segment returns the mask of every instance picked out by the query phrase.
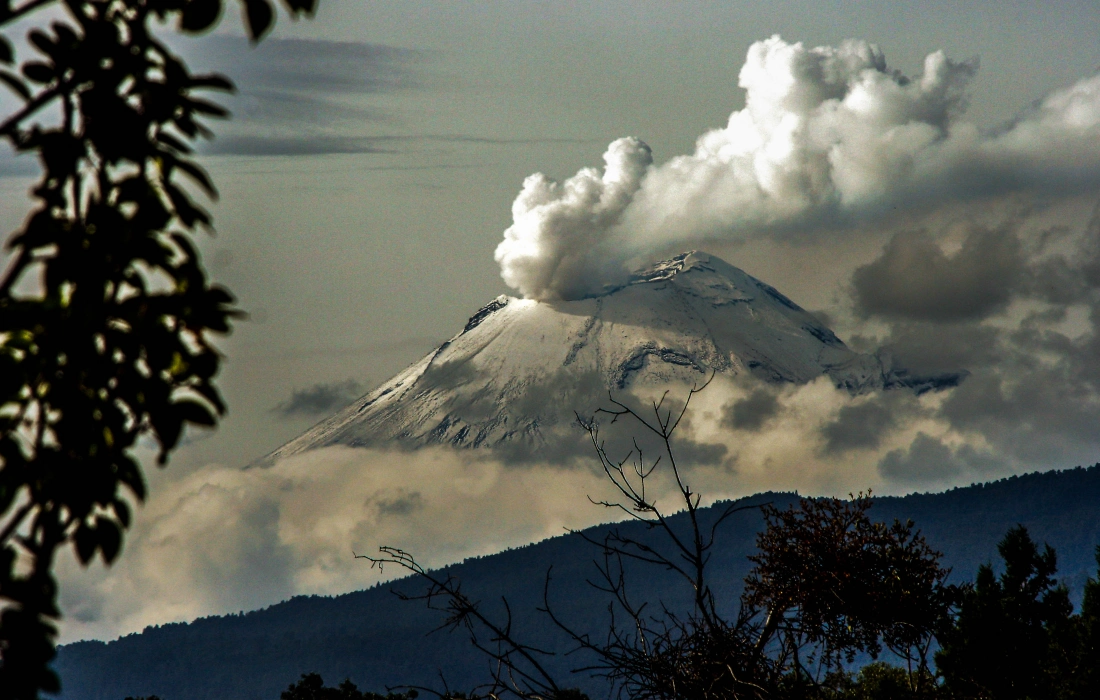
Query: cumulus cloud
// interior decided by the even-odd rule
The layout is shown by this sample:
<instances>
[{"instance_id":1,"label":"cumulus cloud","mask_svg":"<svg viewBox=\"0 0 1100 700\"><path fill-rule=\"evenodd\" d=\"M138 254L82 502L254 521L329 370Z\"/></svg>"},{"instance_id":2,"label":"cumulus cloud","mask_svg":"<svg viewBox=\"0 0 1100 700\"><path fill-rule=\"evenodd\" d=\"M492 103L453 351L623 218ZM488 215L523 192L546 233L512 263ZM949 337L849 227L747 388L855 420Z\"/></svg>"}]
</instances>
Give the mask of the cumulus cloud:
<instances>
[{"instance_id":1,"label":"cumulus cloud","mask_svg":"<svg viewBox=\"0 0 1100 700\"><path fill-rule=\"evenodd\" d=\"M1005 308L1022 280L1025 264L1019 240L1013 231L976 229L968 234L958 251L948 257L931 236L923 232L899 233L892 238L878 259L857 269L852 278L857 310L863 314L937 321L950 321L981 318Z\"/></svg>"},{"instance_id":2,"label":"cumulus cloud","mask_svg":"<svg viewBox=\"0 0 1100 700\"><path fill-rule=\"evenodd\" d=\"M883 477L899 485L939 484L965 477L979 480L991 471L1015 472L1092 463L1100 459L1100 444L1094 429L1100 417L1100 376L1095 358L1100 357L1100 292L1092 278L1100 236L1099 206L1083 223L1061 214L1058 226L1047 226L1040 211L1010 214L994 227L950 226L918 235L904 233L893 236L877 259L855 270L851 281L854 312L883 331L874 339L895 357L897 364L923 373L964 366L971 372L966 381L948 393L925 415L947 432L926 431L925 437L884 457L879 467ZM908 415L899 425L908 425L913 419Z\"/></svg>"},{"instance_id":3,"label":"cumulus cloud","mask_svg":"<svg viewBox=\"0 0 1100 700\"><path fill-rule=\"evenodd\" d=\"M602 496L604 485L594 471L545 466L511 469L486 454L440 447L410 452L334 447L306 453L265 468L238 469L212 464L176 480L156 484L125 544L125 553L114 567L104 570L97 562L86 572L67 559L61 567L65 641L88 637L109 638L154 624L262 607L298 594L334 594L367 587L385 579L351 553L373 551L382 543L407 548L426 565L437 566L562 534L566 527L584 527L604 519L607 513L588 502L586 495ZM387 578L401 573L386 569Z\"/></svg>"},{"instance_id":4,"label":"cumulus cloud","mask_svg":"<svg viewBox=\"0 0 1100 700\"><path fill-rule=\"evenodd\" d=\"M859 398L850 405L841 406L834 419L824 424L821 433L825 440L824 451L829 454L861 449L877 449L889 435L911 411L914 402L909 394L902 392L883 392Z\"/></svg>"},{"instance_id":5,"label":"cumulus cloud","mask_svg":"<svg viewBox=\"0 0 1100 700\"><path fill-rule=\"evenodd\" d=\"M770 419L778 413L780 406L775 391L765 385L755 389L745 398L734 401L725 408L723 418L723 423L734 429L749 430L758 430Z\"/></svg>"},{"instance_id":6,"label":"cumulus cloud","mask_svg":"<svg viewBox=\"0 0 1100 700\"><path fill-rule=\"evenodd\" d=\"M273 412L284 418L300 416L316 416L325 415L345 406L365 392L362 386L353 379L342 382L332 383L319 383L305 389L293 391L291 397L272 408Z\"/></svg>"},{"instance_id":7,"label":"cumulus cloud","mask_svg":"<svg viewBox=\"0 0 1100 700\"><path fill-rule=\"evenodd\" d=\"M636 138L623 138L612 143L604 155L605 167L603 173L588 167L560 184L540 173L528 177L512 207L513 223L496 249L495 258L501 266L505 282L529 298L579 298L601 288L603 284L619 282L624 273L605 233L616 225L638 189L652 158L649 147Z\"/></svg>"},{"instance_id":8,"label":"cumulus cloud","mask_svg":"<svg viewBox=\"0 0 1100 700\"><path fill-rule=\"evenodd\" d=\"M893 450L886 454L879 463L879 469L883 476L895 483L906 485L915 485L925 488L950 485L965 473L986 474L996 474L1002 465L991 453L978 450L971 445L964 444L953 450L941 441L921 431L907 448Z\"/></svg>"},{"instance_id":9,"label":"cumulus cloud","mask_svg":"<svg viewBox=\"0 0 1100 700\"><path fill-rule=\"evenodd\" d=\"M528 178L513 208L513 225L496 251L505 281L524 295L538 300L589 295L621 280L630 262L653 251L709 239L737 241L768 233L811 235L816 230L858 220L869 221L942 204L1016 192L1079 193L1100 184L1100 75L1049 95L998 134L983 134L963 119L968 88L977 71L977 61L955 61L938 51L925 58L922 74L911 79L890 68L881 49L864 41L846 41L838 47L809 48L774 36L751 46L738 78L746 94L744 109L732 113L727 126L701 135L694 152L653 167L647 147L635 139L620 139L608 149L605 175L588 168L560 184L539 173ZM945 272L968 261L969 249L962 259L931 262ZM929 255L913 240L916 255Z\"/></svg>"}]
</instances>

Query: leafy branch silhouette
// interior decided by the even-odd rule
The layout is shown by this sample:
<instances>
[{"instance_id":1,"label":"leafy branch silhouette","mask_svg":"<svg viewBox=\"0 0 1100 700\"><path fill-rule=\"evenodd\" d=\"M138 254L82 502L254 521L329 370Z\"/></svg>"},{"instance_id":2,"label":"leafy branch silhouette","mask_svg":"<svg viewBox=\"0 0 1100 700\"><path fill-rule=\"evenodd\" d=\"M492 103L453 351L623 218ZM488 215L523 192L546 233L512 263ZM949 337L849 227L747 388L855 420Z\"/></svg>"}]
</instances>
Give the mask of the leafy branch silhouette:
<instances>
[{"instance_id":1,"label":"leafy branch silhouette","mask_svg":"<svg viewBox=\"0 0 1100 700\"><path fill-rule=\"evenodd\" d=\"M164 465L188 425L213 427L226 408L214 381L221 358L210 337L229 332L232 320L243 316L227 290L209 281L192 239L198 231L211 228L211 217L195 196L218 197L209 175L191 158L193 141L213 135L203 121L228 116L225 110L199 93L234 90L225 76L194 74L153 32L154 23L175 22L180 31L193 34L213 28L222 14L222 0L5 0L0 7L0 32L31 23L25 39L31 56L19 64L9 35L0 33L0 80L18 104L0 123L0 135L16 153L37 156L41 172L31 192L31 213L7 242L7 257L0 278L0 698L33 698L60 688L51 668L60 613L53 564L60 549L71 545L80 563L88 564L98 553L108 565L118 557L131 516L128 498L141 502L146 497L145 477L132 451L140 437L150 438L159 448L158 464ZM246 30L257 42L275 23L275 9L268 0L242 0ZM290 17L311 16L317 0L282 0Z\"/></svg>"}]
</instances>

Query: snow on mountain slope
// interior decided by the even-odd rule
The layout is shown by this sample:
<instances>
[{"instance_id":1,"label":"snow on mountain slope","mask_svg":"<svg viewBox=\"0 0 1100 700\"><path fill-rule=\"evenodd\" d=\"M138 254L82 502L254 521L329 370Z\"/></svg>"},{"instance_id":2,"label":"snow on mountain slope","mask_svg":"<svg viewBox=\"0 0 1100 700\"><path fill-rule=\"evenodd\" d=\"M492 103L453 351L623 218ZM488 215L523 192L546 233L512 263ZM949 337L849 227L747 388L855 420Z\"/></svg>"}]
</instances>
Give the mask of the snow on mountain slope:
<instances>
[{"instance_id":1,"label":"snow on mountain slope","mask_svg":"<svg viewBox=\"0 0 1100 700\"><path fill-rule=\"evenodd\" d=\"M712 374L750 374L768 382L808 382L825 374L839 387L856 394L877 389L905 387L920 392L957 384L963 374L913 378L878 356L854 353L829 329L775 289L718 258L691 251L636 273L628 284L579 301L539 302L501 296L480 309L457 335L388 382L269 455L264 462L329 445L376 446L396 441L409 447L444 443L458 447L545 446L553 431L573 423L576 411L590 411L609 394L647 385L701 384Z\"/></svg>"}]
</instances>

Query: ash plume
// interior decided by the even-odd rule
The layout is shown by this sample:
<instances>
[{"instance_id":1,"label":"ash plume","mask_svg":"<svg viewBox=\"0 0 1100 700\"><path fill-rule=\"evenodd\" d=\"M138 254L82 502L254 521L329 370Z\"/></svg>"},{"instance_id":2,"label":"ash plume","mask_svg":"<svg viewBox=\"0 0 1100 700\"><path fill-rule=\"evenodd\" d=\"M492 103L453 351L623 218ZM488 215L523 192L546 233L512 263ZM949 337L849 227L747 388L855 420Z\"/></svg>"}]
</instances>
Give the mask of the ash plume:
<instances>
[{"instance_id":1,"label":"ash plume","mask_svg":"<svg viewBox=\"0 0 1100 700\"><path fill-rule=\"evenodd\" d=\"M874 221L901 212L933 209L944 204L1015 193L1082 193L1100 184L1100 75L1087 78L1047 96L999 132L985 135L964 119L968 90L978 68L977 60L955 61L940 51L927 55L920 75L910 78L888 66L884 53L872 43L852 40L835 47L808 48L775 36L751 45L739 75L739 86L746 91L745 108L732 113L726 126L701 135L693 152L654 166L649 147L636 138L619 139L608 146L603 173L588 167L561 183L540 174L529 176L513 206L513 222L495 252L504 280L528 299L575 299L596 293L625 279L629 265L661 249L708 240L742 241L760 235L813 235L852 221Z\"/></svg>"}]
</instances>

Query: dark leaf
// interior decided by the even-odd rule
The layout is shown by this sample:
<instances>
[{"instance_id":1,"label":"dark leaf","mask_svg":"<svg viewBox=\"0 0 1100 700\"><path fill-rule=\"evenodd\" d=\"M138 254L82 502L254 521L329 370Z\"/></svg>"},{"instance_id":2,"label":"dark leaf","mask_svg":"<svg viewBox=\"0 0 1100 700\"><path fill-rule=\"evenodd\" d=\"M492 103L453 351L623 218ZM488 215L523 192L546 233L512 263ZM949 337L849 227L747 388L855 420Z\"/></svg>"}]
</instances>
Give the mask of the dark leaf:
<instances>
[{"instance_id":1,"label":"dark leaf","mask_svg":"<svg viewBox=\"0 0 1100 700\"><path fill-rule=\"evenodd\" d=\"M139 174L125 179L118 183L116 189L120 202L141 202L155 195L152 188L146 179Z\"/></svg>"},{"instance_id":2,"label":"dark leaf","mask_svg":"<svg viewBox=\"0 0 1100 700\"><path fill-rule=\"evenodd\" d=\"M235 92L235 86L226 77L215 74L206 74L204 75L192 76L189 83L191 88L202 88L220 90L228 92Z\"/></svg>"},{"instance_id":3,"label":"dark leaf","mask_svg":"<svg viewBox=\"0 0 1100 700\"><path fill-rule=\"evenodd\" d=\"M42 133L39 142L40 158L46 169L48 176L60 179L68 177L75 171L78 159L83 155L83 144L82 140L64 131L58 130Z\"/></svg>"},{"instance_id":4,"label":"dark leaf","mask_svg":"<svg viewBox=\"0 0 1100 700\"><path fill-rule=\"evenodd\" d=\"M220 118L228 117L229 113L224 107L205 100L193 99L189 99L188 104L194 112Z\"/></svg>"},{"instance_id":5,"label":"dark leaf","mask_svg":"<svg viewBox=\"0 0 1100 700\"><path fill-rule=\"evenodd\" d=\"M14 59L14 52L10 42L5 36L0 36L0 63L2 63L10 65Z\"/></svg>"},{"instance_id":6,"label":"dark leaf","mask_svg":"<svg viewBox=\"0 0 1100 700\"><path fill-rule=\"evenodd\" d=\"M183 421L197 425L212 426L216 425L216 419L210 412L208 408L195 401L188 400L184 400L174 404Z\"/></svg>"},{"instance_id":7,"label":"dark leaf","mask_svg":"<svg viewBox=\"0 0 1100 700\"><path fill-rule=\"evenodd\" d=\"M29 100L31 96L30 91L22 80L17 76L7 71L0 71L0 81L4 82L7 86L19 95L25 100Z\"/></svg>"},{"instance_id":8,"label":"dark leaf","mask_svg":"<svg viewBox=\"0 0 1100 700\"><path fill-rule=\"evenodd\" d=\"M119 522L123 528L128 528L131 522L131 514L130 509L126 502L120 499L116 499L111 502L111 507L115 514Z\"/></svg>"},{"instance_id":9,"label":"dark leaf","mask_svg":"<svg viewBox=\"0 0 1100 700\"><path fill-rule=\"evenodd\" d=\"M221 12L222 6L220 0L190 0L184 8L181 15L180 26L184 31L198 32L208 29L216 22Z\"/></svg>"},{"instance_id":10,"label":"dark leaf","mask_svg":"<svg viewBox=\"0 0 1100 700\"><path fill-rule=\"evenodd\" d=\"M80 562L85 565L91 560L97 548L97 535L94 529L89 525L82 523L77 529L73 537L74 544Z\"/></svg>"},{"instance_id":11,"label":"dark leaf","mask_svg":"<svg viewBox=\"0 0 1100 700\"><path fill-rule=\"evenodd\" d=\"M123 455L120 461L120 467L119 478L122 483L128 486L136 498L140 501L144 501L146 494L146 488L143 476L140 467L137 462L127 455ZM118 513L119 518L125 526L128 526L128 520L122 517L121 513Z\"/></svg>"},{"instance_id":12,"label":"dark leaf","mask_svg":"<svg viewBox=\"0 0 1100 700\"><path fill-rule=\"evenodd\" d=\"M199 258L196 250L189 237L180 233L171 233L170 239L174 245L178 247L180 252L186 262L194 262Z\"/></svg>"},{"instance_id":13,"label":"dark leaf","mask_svg":"<svg viewBox=\"0 0 1100 700\"><path fill-rule=\"evenodd\" d=\"M166 227L171 220L172 214L162 202L160 197L149 196L139 200L140 208L134 220L136 225L140 225L152 230L158 230ZM165 187L170 192L175 188Z\"/></svg>"},{"instance_id":14,"label":"dark leaf","mask_svg":"<svg viewBox=\"0 0 1100 700\"><path fill-rule=\"evenodd\" d=\"M220 415L225 413L226 407L217 389L211 385L207 384L200 384L191 388L199 394L211 404Z\"/></svg>"},{"instance_id":15,"label":"dark leaf","mask_svg":"<svg viewBox=\"0 0 1100 700\"><path fill-rule=\"evenodd\" d=\"M55 22L50 25L57 37L57 45L66 48L73 47L79 42L79 38L75 32L68 26L59 22Z\"/></svg>"},{"instance_id":16,"label":"dark leaf","mask_svg":"<svg viewBox=\"0 0 1100 700\"><path fill-rule=\"evenodd\" d=\"M202 209L194 205L182 190L171 183L165 183L164 190L170 200L177 216L184 226L192 228L198 223L209 226L210 222L209 215Z\"/></svg>"},{"instance_id":17,"label":"dark leaf","mask_svg":"<svg viewBox=\"0 0 1100 700\"><path fill-rule=\"evenodd\" d=\"M157 460L159 464L166 464L169 451L174 449L180 437L182 429L182 422L176 414L169 415L165 412L160 412L153 421L161 447Z\"/></svg>"},{"instance_id":18,"label":"dark leaf","mask_svg":"<svg viewBox=\"0 0 1100 700\"><path fill-rule=\"evenodd\" d=\"M54 56L55 45L48 35L40 30L34 29L28 33L28 40L41 52L50 56Z\"/></svg>"},{"instance_id":19,"label":"dark leaf","mask_svg":"<svg viewBox=\"0 0 1100 700\"><path fill-rule=\"evenodd\" d=\"M191 147L179 139L169 134L162 131L157 134L156 139L161 143L166 145L180 153L187 154L191 153L192 151Z\"/></svg>"},{"instance_id":20,"label":"dark leaf","mask_svg":"<svg viewBox=\"0 0 1100 700\"><path fill-rule=\"evenodd\" d=\"M253 42L258 41L272 26L274 18L273 8L267 0L243 0L245 7L245 17L249 35Z\"/></svg>"},{"instance_id":21,"label":"dark leaf","mask_svg":"<svg viewBox=\"0 0 1100 700\"><path fill-rule=\"evenodd\" d=\"M175 167L181 170L190 176L196 183L200 185L203 189L212 199L216 199L218 195L217 191L205 170L191 162L182 159L175 162Z\"/></svg>"},{"instance_id":22,"label":"dark leaf","mask_svg":"<svg viewBox=\"0 0 1100 700\"><path fill-rule=\"evenodd\" d=\"M118 525L114 520L100 516L96 518L96 532L98 536L98 546L103 556L105 563L110 564L115 560L121 548L122 538L122 534Z\"/></svg>"},{"instance_id":23,"label":"dark leaf","mask_svg":"<svg viewBox=\"0 0 1100 700\"><path fill-rule=\"evenodd\" d=\"M21 70L25 77L34 82L42 84L47 84L53 81L56 74L54 68L44 63L38 62L31 62L23 65Z\"/></svg>"}]
</instances>

